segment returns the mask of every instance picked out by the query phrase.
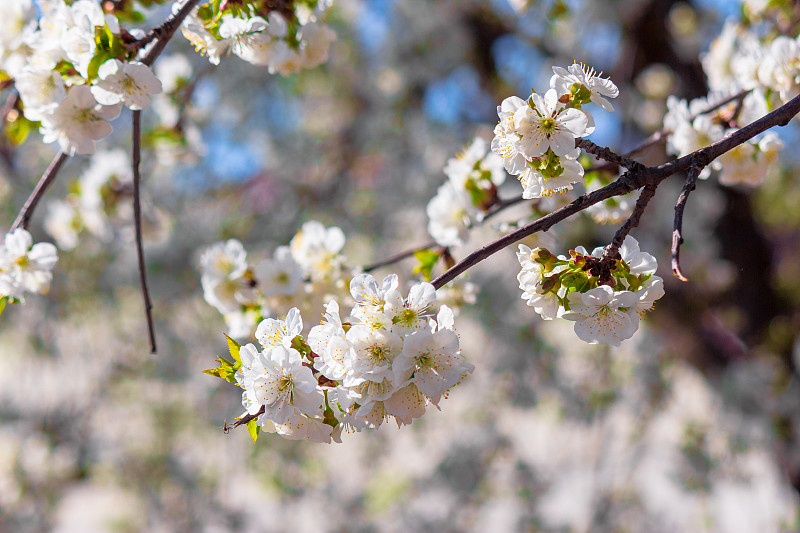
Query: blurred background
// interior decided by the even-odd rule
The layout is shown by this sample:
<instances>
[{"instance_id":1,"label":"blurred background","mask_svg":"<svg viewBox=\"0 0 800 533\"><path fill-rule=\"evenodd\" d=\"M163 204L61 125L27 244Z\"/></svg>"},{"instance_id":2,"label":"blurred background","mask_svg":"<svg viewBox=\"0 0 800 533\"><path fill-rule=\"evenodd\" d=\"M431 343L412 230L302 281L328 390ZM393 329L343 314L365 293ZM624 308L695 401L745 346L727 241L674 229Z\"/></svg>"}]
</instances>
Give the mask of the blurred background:
<instances>
[{"instance_id":1,"label":"blurred background","mask_svg":"<svg viewBox=\"0 0 800 533\"><path fill-rule=\"evenodd\" d=\"M635 337L618 348L585 345L565 321L543 322L520 298L513 248L469 271L479 295L456 319L464 355L476 368L471 378L411 426L347 435L342 444L297 443L263 433L255 446L243 427L224 435L221 427L242 413L240 389L200 372L226 351L223 317L203 300L198 263L202 249L222 239L240 238L251 257L267 257L311 218L344 229L348 262L363 265L429 240L425 206L445 178L441 168L477 134L490 141L499 101L546 89L554 66L580 61L605 72L621 89L614 114L592 109L598 127L590 140L624 152L661 127L668 94L692 99L708 93L698 57L741 6L735 1L609 0L486 0L337 0L325 17L338 36L326 65L284 79L230 56L214 68L177 35L162 60L185 54L191 69L174 117L157 105L143 114L150 133L144 158L146 249L160 353L149 355L128 207L120 202L112 237L83 232L72 251L61 252L50 294L7 308L0 320L0 532L253 532L330 531L779 532L800 529L800 186L795 174L797 126L782 128L784 172L755 190L722 187L713 176L690 197L684 222L683 267L691 282L678 282L669 271L673 207L684 180L679 175L662 184L634 236L657 260L667 290ZM0 225L7 228L55 151L34 133L19 147L4 138L0 150ZM556 252L608 244L615 230L583 214L526 244L544 243ZM457 260L498 236L505 225L532 214L524 202L474 231L466 245L452 251ZM63 199L91 165L90 157L70 159L46 199ZM129 112L124 112L100 149L129 148ZM410 279L413 259L377 272ZM669 160L661 143L639 159L651 165ZM41 208L31 226L35 241L47 240ZM521 194L518 183L510 178L499 193L505 199ZM165 15L153 7L153 22Z\"/></svg>"}]
</instances>

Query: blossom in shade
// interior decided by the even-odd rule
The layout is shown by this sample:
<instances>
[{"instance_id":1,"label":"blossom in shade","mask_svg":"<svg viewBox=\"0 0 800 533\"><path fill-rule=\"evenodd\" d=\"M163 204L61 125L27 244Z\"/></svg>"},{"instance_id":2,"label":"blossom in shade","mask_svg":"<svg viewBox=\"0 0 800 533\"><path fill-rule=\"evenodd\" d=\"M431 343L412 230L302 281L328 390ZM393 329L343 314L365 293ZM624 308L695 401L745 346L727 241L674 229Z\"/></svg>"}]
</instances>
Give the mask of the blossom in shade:
<instances>
[{"instance_id":1,"label":"blossom in shade","mask_svg":"<svg viewBox=\"0 0 800 533\"><path fill-rule=\"evenodd\" d=\"M80 85L71 87L68 91L66 97L51 113L41 117L42 125L41 130L44 142L58 142L62 149L71 155L78 154L92 154L95 149L95 141L103 138L112 132L112 127L107 121L117 117L120 109L119 105L102 105L97 102L88 87Z\"/></svg>"},{"instance_id":2,"label":"blossom in shade","mask_svg":"<svg viewBox=\"0 0 800 533\"><path fill-rule=\"evenodd\" d=\"M639 318L636 312L637 294L630 291L617 291L606 285L602 285L583 293L574 292L567 295L570 309L562 315L565 319L575 321L574 331L579 338L590 344L608 344L614 346L619 346L623 340L629 339L638 329Z\"/></svg>"},{"instance_id":3,"label":"blossom in shade","mask_svg":"<svg viewBox=\"0 0 800 533\"><path fill-rule=\"evenodd\" d=\"M52 270L57 261L57 249L52 243L41 243L33 244L33 239L29 232L20 227L6 235L4 241L0 247L0 297L4 296L21 300L25 292L43 293L48 290L52 276Z\"/></svg>"}]
</instances>

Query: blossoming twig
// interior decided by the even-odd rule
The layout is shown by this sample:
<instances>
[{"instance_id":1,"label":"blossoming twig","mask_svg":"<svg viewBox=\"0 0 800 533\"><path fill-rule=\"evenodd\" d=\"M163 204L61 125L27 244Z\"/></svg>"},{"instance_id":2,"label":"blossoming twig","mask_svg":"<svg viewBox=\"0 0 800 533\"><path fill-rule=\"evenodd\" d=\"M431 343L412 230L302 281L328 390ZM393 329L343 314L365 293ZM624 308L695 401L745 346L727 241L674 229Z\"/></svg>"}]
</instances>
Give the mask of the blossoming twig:
<instances>
[{"instance_id":1,"label":"blossoming twig","mask_svg":"<svg viewBox=\"0 0 800 533\"><path fill-rule=\"evenodd\" d=\"M620 178L610 184L591 193L584 194L569 204L478 249L435 279L432 284L438 289L471 267L502 249L540 231L546 231L555 224L603 200L630 192L649 184L657 184L674 174L689 170L693 166L705 167L716 158L749 140L759 134L775 126L785 126L796 115L800 112L800 96L797 96L787 103L737 131L703 148L667 163L653 167L638 166L625 172Z\"/></svg>"},{"instance_id":2,"label":"blossoming twig","mask_svg":"<svg viewBox=\"0 0 800 533\"><path fill-rule=\"evenodd\" d=\"M61 149L55 156L21 209L10 229L12 231L17 228L27 229L29 222L34 210L41 198L54 180L63 163L69 156Z\"/></svg>"},{"instance_id":3,"label":"blossoming twig","mask_svg":"<svg viewBox=\"0 0 800 533\"><path fill-rule=\"evenodd\" d=\"M674 228L672 238L672 270L674 275L683 282L688 281L680 267L680 247L684 240L682 236L682 224L685 207L689 195L696 187L696 183L703 166L697 165L698 166L691 166L684 186L680 194L675 207Z\"/></svg>"},{"instance_id":4,"label":"blossoming twig","mask_svg":"<svg viewBox=\"0 0 800 533\"><path fill-rule=\"evenodd\" d=\"M63 163L70 156L62 149L56 154L11 226L11 230L21 227L26 229L36 206L46 191L55 179ZM158 42L141 61L149 66L158 58L176 30L200 0L187 0L178 12L173 15L158 28Z\"/></svg>"},{"instance_id":5,"label":"blossoming twig","mask_svg":"<svg viewBox=\"0 0 800 533\"><path fill-rule=\"evenodd\" d=\"M655 132L648 137L638 146L622 154L622 158L631 158L645 151L652 146L660 142L673 132L668 128L664 128ZM741 105L745 97L753 90L743 90L691 116L689 120L693 120L698 116L708 114L732 102L737 101ZM605 170L611 168L611 164L608 163L595 166L589 170ZM734 116L739 113L737 111Z\"/></svg>"},{"instance_id":6,"label":"blossoming twig","mask_svg":"<svg viewBox=\"0 0 800 533\"><path fill-rule=\"evenodd\" d=\"M152 315L152 303L150 298L147 280L142 237L140 195L140 171L141 149L141 110L133 110L132 115L132 145L133 199L134 221L140 281L143 297L149 337L151 353L155 354L157 350Z\"/></svg>"}]
</instances>

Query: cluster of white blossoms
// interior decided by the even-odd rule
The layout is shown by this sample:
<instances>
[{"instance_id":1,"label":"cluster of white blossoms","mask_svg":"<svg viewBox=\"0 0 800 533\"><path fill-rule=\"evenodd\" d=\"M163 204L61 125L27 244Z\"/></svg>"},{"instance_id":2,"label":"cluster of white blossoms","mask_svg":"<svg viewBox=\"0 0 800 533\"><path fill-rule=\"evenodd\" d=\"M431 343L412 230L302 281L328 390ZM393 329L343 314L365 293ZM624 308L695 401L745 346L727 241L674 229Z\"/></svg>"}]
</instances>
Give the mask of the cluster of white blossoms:
<instances>
[{"instance_id":1,"label":"cluster of white blossoms","mask_svg":"<svg viewBox=\"0 0 800 533\"><path fill-rule=\"evenodd\" d=\"M121 105L138 110L149 106L149 96L161 92L161 84L148 67L131 59L121 40L119 23L115 15L104 13L99 3L93 0L79 0L69 5L62 0L34 3L30 0L8 0L3 7L12 10L16 22L9 35L4 33L0 56L0 69L14 80L22 102L24 115L27 120L41 123L40 130L45 142L57 142L67 154L92 154L95 149L95 142L113 131L109 121L117 117ZM131 35L143 36L142 32L131 29Z\"/></svg>"},{"instance_id":2,"label":"cluster of white blossoms","mask_svg":"<svg viewBox=\"0 0 800 533\"><path fill-rule=\"evenodd\" d=\"M47 293L52 277L52 271L57 261L57 249L50 243L39 243L33 244L33 240L29 232L19 227L6 235L4 240L0 247L0 312L7 301L14 303L24 301L25 292L36 293Z\"/></svg>"},{"instance_id":3,"label":"cluster of white blossoms","mask_svg":"<svg viewBox=\"0 0 800 533\"><path fill-rule=\"evenodd\" d=\"M205 300L223 314L230 336L237 339L248 338L260 322L267 318L286 315L290 309L295 307L305 314L317 312L331 298L346 302L349 298L349 285L354 272L361 272L363 268L348 266L342 251L345 244L345 235L339 227L326 227L318 221L310 221L303 224L287 246L279 246L273 251L272 256L252 264L248 263L247 252L240 241L232 239L211 245L202 252L200 259L201 283ZM474 284L461 280L439 290L437 300L448 305L457 314L462 306L474 304L476 289Z\"/></svg>"},{"instance_id":4,"label":"cluster of white blossoms","mask_svg":"<svg viewBox=\"0 0 800 533\"><path fill-rule=\"evenodd\" d=\"M667 139L668 153L682 156L725 137L740 127L750 123L765 115L768 111L782 105L800 93L800 38L763 32L748 19L740 21L728 20L721 33L712 43L708 52L701 59L712 93L707 97L688 102L672 97L667 101L668 112L664 120L665 129L671 132ZM738 146L714 162L702 172L700 178L707 178L713 169L719 171L720 182L729 185L758 185L777 172L777 156L783 145L775 133L770 131ZM759 6L751 5L747 8L751 16L768 14L769 9L781 9L780 1ZM743 91L748 91L741 101L735 101L711 112L707 112L714 104Z\"/></svg>"},{"instance_id":5,"label":"cluster of white blossoms","mask_svg":"<svg viewBox=\"0 0 800 533\"><path fill-rule=\"evenodd\" d=\"M735 104L724 106L710 113L705 113L714 106L714 101L722 101L722 97L715 95L713 97L695 99L690 102L671 96L667 99L668 111L664 119L664 128L670 132L667 138L667 152L680 157L698 150L735 132L739 128L727 128L723 126L726 114L730 114ZM699 179L707 179L713 171L718 171L720 182L727 185L758 185L778 170L778 154L784 145L773 131L768 131L758 137L741 144L724 154L702 170ZM742 124L751 122L767 113L767 107L762 93L755 91L750 93L744 98L740 118Z\"/></svg>"},{"instance_id":6,"label":"cluster of white blossoms","mask_svg":"<svg viewBox=\"0 0 800 533\"><path fill-rule=\"evenodd\" d=\"M221 17L208 6L202 6L195 9L182 26L182 33L190 41L197 51L207 56L211 63L218 64L223 55L232 53L247 62L268 67L269 71L287 75L298 72L302 69L318 66L327 60L329 49L336 36L332 29L318 21L319 16L329 7L332 0L294 1L287 13L272 9L265 18L246 4L237 10L225 13Z\"/></svg>"},{"instance_id":7,"label":"cluster of white blossoms","mask_svg":"<svg viewBox=\"0 0 800 533\"><path fill-rule=\"evenodd\" d=\"M392 418L401 426L424 414L428 405L438 406L441 399L474 369L461 354L452 311L446 305L437 305L435 288L429 283L414 284L406 296L400 291L398 277L392 273L379 284L370 274L359 274L351 280L349 289L354 304L349 316L341 316L338 302L333 299L326 304L323 321L303 336L303 322L298 308L292 308L283 320L267 319L259 324L255 336L261 346L231 344L232 362L220 358L221 366L205 372L234 381L244 390L242 400L247 415L253 416L251 432L257 427L289 439L319 442L341 441L342 433L378 428L385 421Z\"/></svg>"},{"instance_id":8,"label":"cluster of white blossoms","mask_svg":"<svg viewBox=\"0 0 800 533\"><path fill-rule=\"evenodd\" d=\"M586 343L619 346L622 341L630 338L638 328L640 317L653 307L655 301L664 295L663 279L656 275L657 263L653 255L640 251L638 242L628 235L619 249L619 258L602 259L605 247L595 248L590 254L581 246L570 252L569 257L555 256L544 248L531 249L524 245L519 245L518 259L522 267L518 277L523 299L546 320L562 318L575 322L574 329L577 336Z\"/></svg>"},{"instance_id":9,"label":"cluster of white blossoms","mask_svg":"<svg viewBox=\"0 0 800 533\"><path fill-rule=\"evenodd\" d=\"M245 338L251 334L255 325L265 318L286 312L292 307L299 306L305 313L320 308L325 295L344 295L347 288L345 277L348 273L344 267L345 257L340 253L346 241L344 234L339 227L326 227L318 221L310 221L305 223L287 246L281 246L275 249L272 257L261 261L252 267L247 261L247 253L240 241L233 239L212 245L203 252L200 260L202 273L201 282L205 300L223 314L231 336L235 338Z\"/></svg>"},{"instance_id":10,"label":"cluster of white blossoms","mask_svg":"<svg viewBox=\"0 0 800 533\"><path fill-rule=\"evenodd\" d=\"M110 122L117 117L123 105L135 111L149 107L152 96L162 93L162 85L149 66L135 60L140 48L135 41L146 36L140 29L121 29L115 10L132 9L133 3L118 6L93 0L64 1L3 0L4 17L0 25L0 79L12 78L20 96L22 116L26 123L17 122L19 111L13 110L8 119L13 129L38 127L45 143L57 142L68 155L95 153L95 142L107 136L113 131ZM224 2L224 11L219 11L220 3L206 4L195 9L182 26L184 35L214 62L218 62L221 54L230 52L254 64L268 66L270 71L285 75L323 63L327 58L330 45L335 38L334 32L316 19L328 6L328 1L295 1L289 11L281 12L256 0L245 2ZM177 10L183 3L175 2L172 10ZM266 19L255 13L263 13Z\"/></svg>"},{"instance_id":11,"label":"cluster of white blossoms","mask_svg":"<svg viewBox=\"0 0 800 533\"><path fill-rule=\"evenodd\" d=\"M523 198L536 198L570 190L574 184L582 179L584 170L578 160L581 151L575 145L576 139L590 135L594 130L594 119L582 106L592 101L610 112L614 110L607 98L615 98L619 92L614 83L595 74L593 70L576 63L567 68L553 67L554 74L550 81L550 88L544 95L533 93L527 101L515 96L506 98L497 109L500 121L493 131L495 135L491 145L492 150L502 156L505 168L511 175L516 175L523 185Z\"/></svg>"},{"instance_id":12,"label":"cluster of white blossoms","mask_svg":"<svg viewBox=\"0 0 800 533\"><path fill-rule=\"evenodd\" d=\"M505 181L506 175L502 160L497 154L488 151L488 144L481 138L477 136L465 150L447 161L444 169L447 179L427 205L428 231L440 246L456 246L464 244L468 236L468 231L474 222L479 221L483 213L497 202L497 187Z\"/></svg>"}]
</instances>

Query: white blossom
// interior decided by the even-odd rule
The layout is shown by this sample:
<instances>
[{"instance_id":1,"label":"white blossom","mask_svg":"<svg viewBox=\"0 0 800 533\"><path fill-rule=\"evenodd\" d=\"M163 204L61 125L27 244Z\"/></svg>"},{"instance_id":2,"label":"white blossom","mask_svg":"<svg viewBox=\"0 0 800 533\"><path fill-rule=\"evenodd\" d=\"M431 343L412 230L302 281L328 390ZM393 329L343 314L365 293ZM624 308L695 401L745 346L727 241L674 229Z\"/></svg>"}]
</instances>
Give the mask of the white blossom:
<instances>
[{"instance_id":1,"label":"white blossom","mask_svg":"<svg viewBox=\"0 0 800 533\"><path fill-rule=\"evenodd\" d=\"M609 79L600 77L593 69L579 63L575 63L566 69L556 66L553 67L554 75L551 79L550 84L551 88L556 89L559 95L569 94L573 84L578 84L583 86L591 92L590 100L607 111L614 111L613 105L609 102L607 98L615 98L619 95L619 91L615 84Z\"/></svg>"},{"instance_id":2,"label":"white blossom","mask_svg":"<svg viewBox=\"0 0 800 533\"><path fill-rule=\"evenodd\" d=\"M272 259L262 261L256 268L255 273L261 290L266 296L287 295L292 295L296 293L302 281L303 273L300 267L293 258L289 246L282 246L275 249Z\"/></svg>"},{"instance_id":3,"label":"white blossom","mask_svg":"<svg viewBox=\"0 0 800 533\"><path fill-rule=\"evenodd\" d=\"M103 138L112 132L112 127L107 121L115 118L119 113L119 105L107 106L99 104L92 95L90 89L85 86L73 86L68 90L66 98L56 107L52 113L42 117L42 123L41 132L45 143L57 141L63 150L71 154L92 154L95 149L95 141Z\"/></svg>"},{"instance_id":4,"label":"white blossom","mask_svg":"<svg viewBox=\"0 0 800 533\"><path fill-rule=\"evenodd\" d=\"M291 308L287 314L285 320L267 319L263 320L258 326L256 332L256 338L265 350L277 346L291 347L292 340L302 332L303 326L302 318L297 308Z\"/></svg>"},{"instance_id":5,"label":"white blossom","mask_svg":"<svg viewBox=\"0 0 800 533\"><path fill-rule=\"evenodd\" d=\"M639 319L635 307L637 300L636 292L624 291L615 292L610 286L602 285L583 293L571 292L567 296L571 308L562 315L564 319L575 321L574 331L581 340L591 344L608 344L614 346L619 346L623 340L630 338L638 328Z\"/></svg>"},{"instance_id":6,"label":"white blossom","mask_svg":"<svg viewBox=\"0 0 800 533\"><path fill-rule=\"evenodd\" d=\"M110 59L101 65L98 71L99 77L91 88L92 93L100 104L107 105L122 103L132 110L139 110L147 108L150 104L149 96L163 92L161 82L155 77L148 66L138 62L123 63L115 59Z\"/></svg>"},{"instance_id":7,"label":"white blossom","mask_svg":"<svg viewBox=\"0 0 800 533\"><path fill-rule=\"evenodd\" d=\"M57 251L55 246L50 243L41 243L33 244L32 235L22 228L17 228L6 235L0 249L0 297L5 296L22 300L24 292L41 293L47 292L52 278L52 270L57 261Z\"/></svg>"}]
</instances>

